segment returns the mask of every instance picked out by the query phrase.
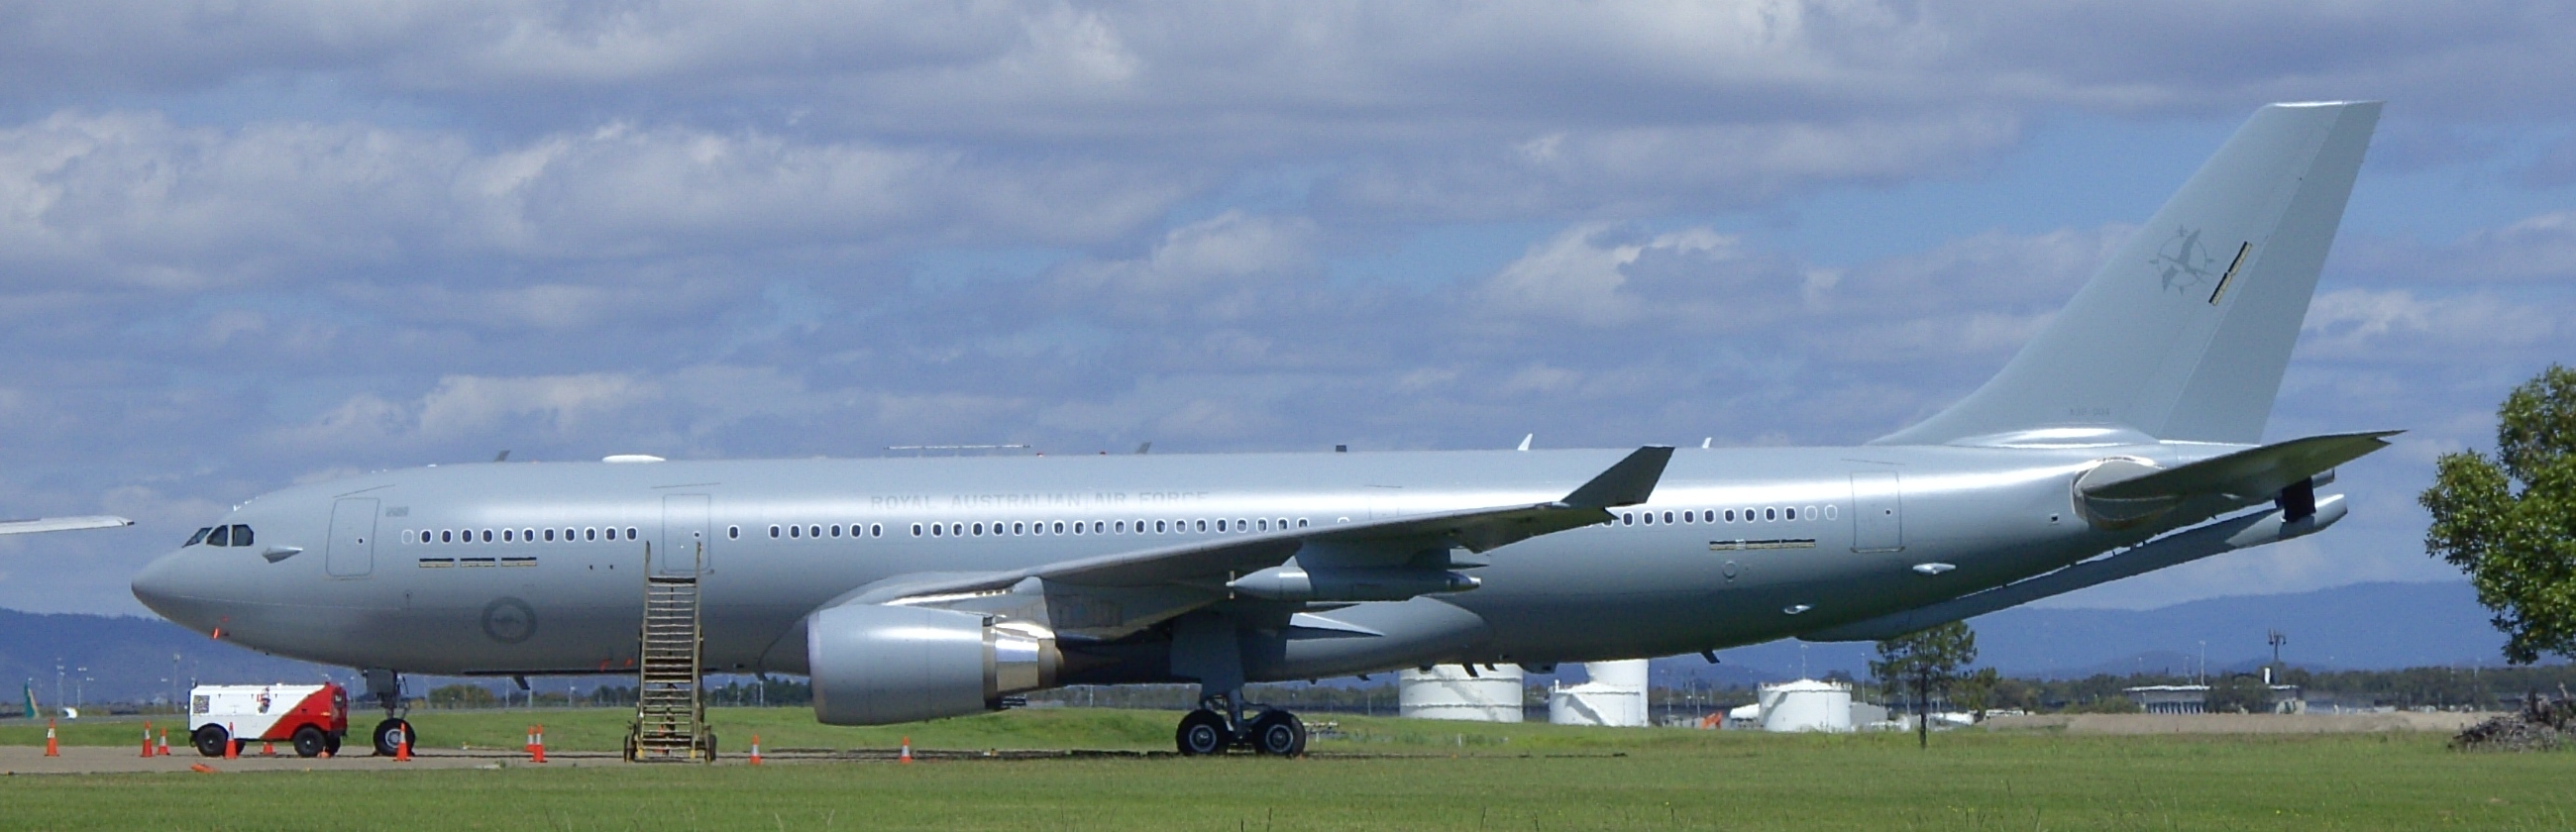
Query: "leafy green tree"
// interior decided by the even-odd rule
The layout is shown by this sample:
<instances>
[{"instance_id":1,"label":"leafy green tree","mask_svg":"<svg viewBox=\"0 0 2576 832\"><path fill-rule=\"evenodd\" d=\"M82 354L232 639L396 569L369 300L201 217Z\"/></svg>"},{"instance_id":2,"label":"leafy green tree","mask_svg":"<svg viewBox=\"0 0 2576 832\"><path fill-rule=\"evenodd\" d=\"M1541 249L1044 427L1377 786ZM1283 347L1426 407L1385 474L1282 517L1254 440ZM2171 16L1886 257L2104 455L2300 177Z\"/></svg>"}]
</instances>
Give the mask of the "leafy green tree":
<instances>
[{"instance_id":1,"label":"leafy green tree","mask_svg":"<svg viewBox=\"0 0 2576 832\"><path fill-rule=\"evenodd\" d=\"M478 685L459 683L439 687L430 691L427 698L431 706L442 708L489 708L498 704L498 700L490 690Z\"/></svg>"},{"instance_id":2,"label":"leafy green tree","mask_svg":"<svg viewBox=\"0 0 2576 832\"><path fill-rule=\"evenodd\" d=\"M2270 688L2260 677L2252 674L2232 674L2223 678L2211 680L2204 701L2205 710L2212 713L2267 713L2271 711Z\"/></svg>"},{"instance_id":3,"label":"leafy green tree","mask_svg":"<svg viewBox=\"0 0 2576 832\"><path fill-rule=\"evenodd\" d=\"M1869 663L1870 673L1895 697L1902 697L1906 688L1911 686L1914 696L1919 742L1928 744L1929 701L1933 691L1946 689L1963 677L1966 667L1975 661L1977 651L1973 630L1963 622L1955 621L1876 643L1879 658Z\"/></svg>"},{"instance_id":4,"label":"leafy green tree","mask_svg":"<svg viewBox=\"0 0 2576 832\"><path fill-rule=\"evenodd\" d=\"M2532 664L2545 653L2576 658L2576 370L2555 364L2508 395L2500 411L2495 456L2489 457L2472 450L2440 456L2434 485L2418 497L2433 518L2425 539L2427 551L2466 571L2482 603L2495 613L2492 623L2508 637L2502 653L2511 664Z\"/></svg>"},{"instance_id":5,"label":"leafy green tree","mask_svg":"<svg viewBox=\"0 0 2576 832\"><path fill-rule=\"evenodd\" d=\"M1878 658L1869 663L1870 674L1893 695L1900 695L1919 681L1928 678L1936 689L1946 689L1961 676L1978 655L1974 631L1964 622L1951 622L1876 643Z\"/></svg>"}]
</instances>

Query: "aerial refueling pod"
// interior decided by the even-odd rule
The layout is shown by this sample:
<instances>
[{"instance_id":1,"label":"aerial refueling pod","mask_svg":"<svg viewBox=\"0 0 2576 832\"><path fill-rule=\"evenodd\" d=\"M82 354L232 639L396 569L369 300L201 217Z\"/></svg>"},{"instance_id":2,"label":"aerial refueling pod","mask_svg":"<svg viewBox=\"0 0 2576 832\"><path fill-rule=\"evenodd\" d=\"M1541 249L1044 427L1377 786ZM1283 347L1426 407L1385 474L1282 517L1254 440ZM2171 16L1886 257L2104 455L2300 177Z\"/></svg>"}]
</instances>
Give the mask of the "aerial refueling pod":
<instances>
[{"instance_id":1,"label":"aerial refueling pod","mask_svg":"<svg viewBox=\"0 0 2576 832\"><path fill-rule=\"evenodd\" d=\"M863 604L851 604L818 610L807 619L808 659L817 721L830 725L871 725L910 722L1000 709L1007 695L1054 686L1061 659L1051 632L1027 625L998 621L987 615L941 609Z\"/></svg>"}]
</instances>

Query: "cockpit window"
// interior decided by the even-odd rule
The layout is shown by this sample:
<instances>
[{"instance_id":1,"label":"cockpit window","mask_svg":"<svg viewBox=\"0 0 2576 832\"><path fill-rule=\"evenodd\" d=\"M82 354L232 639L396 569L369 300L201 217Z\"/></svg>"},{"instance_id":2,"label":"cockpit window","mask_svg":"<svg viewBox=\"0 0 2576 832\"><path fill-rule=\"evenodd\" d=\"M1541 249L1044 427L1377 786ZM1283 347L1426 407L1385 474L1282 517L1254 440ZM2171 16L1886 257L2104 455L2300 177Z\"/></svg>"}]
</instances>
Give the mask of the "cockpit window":
<instances>
[{"instance_id":1,"label":"cockpit window","mask_svg":"<svg viewBox=\"0 0 2576 832\"><path fill-rule=\"evenodd\" d=\"M217 526L211 528L211 532L205 541L208 546L230 546L230 526Z\"/></svg>"},{"instance_id":2,"label":"cockpit window","mask_svg":"<svg viewBox=\"0 0 2576 832\"><path fill-rule=\"evenodd\" d=\"M233 546L250 546L253 542L253 533L250 526L239 524L231 525Z\"/></svg>"},{"instance_id":3,"label":"cockpit window","mask_svg":"<svg viewBox=\"0 0 2576 832\"><path fill-rule=\"evenodd\" d=\"M205 541L211 531L213 531L213 527L202 527L196 531L183 545L183 547L197 545Z\"/></svg>"}]
</instances>

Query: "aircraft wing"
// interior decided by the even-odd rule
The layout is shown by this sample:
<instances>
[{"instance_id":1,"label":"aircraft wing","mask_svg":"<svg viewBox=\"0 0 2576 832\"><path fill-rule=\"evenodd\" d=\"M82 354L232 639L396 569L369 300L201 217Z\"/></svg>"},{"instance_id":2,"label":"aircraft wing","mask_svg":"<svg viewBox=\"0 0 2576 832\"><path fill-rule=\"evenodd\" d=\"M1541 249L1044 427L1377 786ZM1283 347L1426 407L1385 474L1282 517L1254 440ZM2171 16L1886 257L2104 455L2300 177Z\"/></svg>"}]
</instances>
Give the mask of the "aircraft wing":
<instances>
[{"instance_id":1,"label":"aircraft wing","mask_svg":"<svg viewBox=\"0 0 2576 832\"><path fill-rule=\"evenodd\" d=\"M99 515L0 521L0 535L130 526L135 522L124 517Z\"/></svg>"},{"instance_id":2,"label":"aircraft wing","mask_svg":"<svg viewBox=\"0 0 2576 832\"><path fill-rule=\"evenodd\" d=\"M1478 553L1532 537L1602 523L1614 517L1608 509L1647 501L1674 449L1649 445L1636 450L1561 499L1244 535L1059 562L1022 570L983 573L906 575L878 582L842 602L979 609L1026 618L1044 618L1059 630L1088 630L1092 637L1112 637L1235 595L1229 584L1240 576L1280 566L1294 557L1306 570L1363 572L1375 575L1445 574L1454 564L1453 548ZM1044 604L1044 615L1031 602Z\"/></svg>"}]
</instances>

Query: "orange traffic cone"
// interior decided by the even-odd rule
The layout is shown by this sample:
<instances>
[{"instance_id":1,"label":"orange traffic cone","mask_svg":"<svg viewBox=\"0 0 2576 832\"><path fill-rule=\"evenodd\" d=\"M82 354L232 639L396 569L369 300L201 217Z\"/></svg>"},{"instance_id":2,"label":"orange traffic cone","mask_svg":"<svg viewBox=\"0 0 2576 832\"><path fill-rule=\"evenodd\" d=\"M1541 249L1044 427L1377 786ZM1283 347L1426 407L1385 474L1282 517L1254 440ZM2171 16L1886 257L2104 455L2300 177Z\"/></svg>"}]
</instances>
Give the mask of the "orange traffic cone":
<instances>
[{"instance_id":1,"label":"orange traffic cone","mask_svg":"<svg viewBox=\"0 0 2576 832\"><path fill-rule=\"evenodd\" d=\"M532 726L529 748L533 763L542 764L546 762L542 725Z\"/></svg>"},{"instance_id":2,"label":"orange traffic cone","mask_svg":"<svg viewBox=\"0 0 2576 832\"><path fill-rule=\"evenodd\" d=\"M271 757L277 756L272 741L264 739L260 756Z\"/></svg>"},{"instance_id":3,"label":"orange traffic cone","mask_svg":"<svg viewBox=\"0 0 2576 832\"><path fill-rule=\"evenodd\" d=\"M159 741L156 756L170 756L172 752L167 741L167 729L160 729Z\"/></svg>"},{"instance_id":4,"label":"orange traffic cone","mask_svg":"<svg viewBox=\"0 0 2576 832\"><path fill-rule=\"evenodd\" d=\"M400 736L394 761L401 762L407 762L412 760L411 749L411 737L407 729L400 732Z\"/></svg>"},{"instance_id":5,"label":"orange traffic cone","mask_svg":"<svg viewBox=\"0 0 2576 832\"><path fill-rule=\"evenodd\" d=\"M909 764L913 762L914 758L908 736L903 738L899 753L898 762L902 764Z\"/></svg>"},{"instance_id":6,"label":"orange traffic cone","mask_svg":"<svg viewBox=\"0 0 2576 832\"><path fill-rule=\"evenodd\" d=\"M224 759L237 759L243 742L238 740L233 732L233 723L227 723L225 744L222 755Z\"/></svg>"},{"instance_id":7,"label":"orange traffic cone","mask_svg":"<svg viewBox=\"0 0 2576 832\"><path fill-rule=\"evenodd\" d=\"M751 765L763 765L763 759L761 755L759 735L754 734L752 738L747 762Z\"/></svg>"},{"instance_id":8,"label":"orange traffic cone","mask_svg":"<svg viewBox=\"0 0 2576 832\"><path fill-rule=\"evenodd\" d=\"M44 757L59 757L59 749L55 721L49 718L47 730Z\"/></svg>"},{"instance_id":9,"label":"orange traffic cone","mask_svg":"<svg viewBox=\"0 0 2576 832\"><path fill-rule=\"evenodd\" d=\"M154 756L152 728L151 723L147 722L144 727L139 757L149 758Z\"/></svg>"}]
</instances>

